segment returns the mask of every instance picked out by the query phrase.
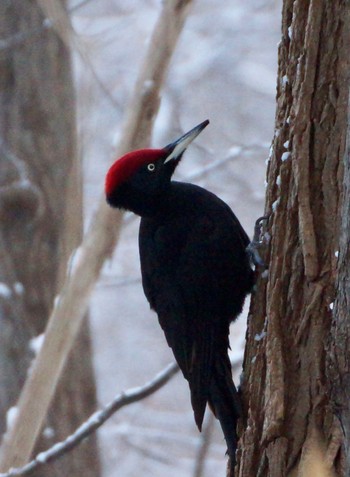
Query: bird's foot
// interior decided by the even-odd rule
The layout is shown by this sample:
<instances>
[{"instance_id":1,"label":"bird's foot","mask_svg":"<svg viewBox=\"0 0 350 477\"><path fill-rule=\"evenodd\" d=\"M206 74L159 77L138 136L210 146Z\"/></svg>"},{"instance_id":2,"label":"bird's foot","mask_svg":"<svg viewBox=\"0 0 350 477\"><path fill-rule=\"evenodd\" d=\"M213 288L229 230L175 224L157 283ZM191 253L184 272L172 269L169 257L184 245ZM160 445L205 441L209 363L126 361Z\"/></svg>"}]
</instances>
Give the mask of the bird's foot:
<instances>
[{"instance_id":1,"label":"bird's foot","mask_svg":"<svg viewBox=\"0 0 350 477\"><path fill-rule=\"evenodd\" d=\"M262 234L263 224L269 221L269 216L262 216L257 219L255 223L253 240L249 244L246 249L249 257L252 263L256 266L260 266L266 268L266 265L259 253L259 249L264 242Z\"/></svg>"}]
</instances>

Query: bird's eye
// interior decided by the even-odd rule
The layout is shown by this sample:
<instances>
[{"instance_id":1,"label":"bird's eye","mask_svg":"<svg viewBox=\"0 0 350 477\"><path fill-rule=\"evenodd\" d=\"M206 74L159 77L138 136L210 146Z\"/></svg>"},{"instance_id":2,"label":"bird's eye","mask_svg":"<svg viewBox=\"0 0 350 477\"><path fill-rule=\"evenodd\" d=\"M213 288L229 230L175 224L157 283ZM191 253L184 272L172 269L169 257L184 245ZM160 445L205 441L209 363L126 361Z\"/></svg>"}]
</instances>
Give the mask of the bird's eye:
<instances>
[{"instance_id":1,"label":"bird's eye","mask_svg":"<svg viewBox=\"0 0 350 477\"><path fill-rule=\"evenodd\" d=\"M149 163L147 167L148 171L153 172L155 169L155 164L153 163Z\"/></svg>"}]
</instances>

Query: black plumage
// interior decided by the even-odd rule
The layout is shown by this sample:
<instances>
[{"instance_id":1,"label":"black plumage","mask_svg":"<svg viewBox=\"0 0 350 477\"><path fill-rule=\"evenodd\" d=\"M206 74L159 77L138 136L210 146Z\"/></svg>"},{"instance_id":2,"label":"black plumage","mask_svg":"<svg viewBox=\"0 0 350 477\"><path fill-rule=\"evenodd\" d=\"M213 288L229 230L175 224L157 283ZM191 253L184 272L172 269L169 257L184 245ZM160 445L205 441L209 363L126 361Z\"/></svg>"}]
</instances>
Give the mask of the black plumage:
<instances>
[{"instance_id":1,"label":"black plumage","mask_svg":"<svg viewBox=\"0 0 350 477\"><path fill-rule=\"evenodd\" d=\"M121 159L112 166L106 178L106 189L107 201L113 206L133 211L141 216L139 244L143 289L152 309L156 311L168 343L189 385L196 424L201 429L207 402L219 420L226 440L229 454L234 461L236 446L236 423L240 413L240 402L231 374L231 368L228 355L229 341L229 325L241 312L246 295L251 291L253 284L253 275L246 249L249 239L238 220L228 205L211 192L192 184L171 181L171 177L186 147L209 122L204 122L176 141L163 149L136 151Z\"/></svg>"}]
</instances>

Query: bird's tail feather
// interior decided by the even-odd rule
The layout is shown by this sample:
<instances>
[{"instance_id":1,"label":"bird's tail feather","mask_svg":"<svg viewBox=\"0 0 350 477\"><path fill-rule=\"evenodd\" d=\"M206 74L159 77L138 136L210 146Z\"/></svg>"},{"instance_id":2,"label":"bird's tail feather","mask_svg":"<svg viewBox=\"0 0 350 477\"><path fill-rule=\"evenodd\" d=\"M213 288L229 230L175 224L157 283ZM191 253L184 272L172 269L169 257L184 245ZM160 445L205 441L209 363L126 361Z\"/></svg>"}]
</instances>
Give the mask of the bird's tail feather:
<instances>
[{"instance_id":1,"label":"bird's tail feather","mask_svg":"<svg viewBox=\"0 0 350 477\"><path fill-rule=\"evenodd\" d=\"M191 400L195 421L199 430L201 431L205 411L208 400L212 366L212 351L211 340L201 339L194 344L192 351L192 355L191 370L189 378L189 382L191 393Z\"/></svg>"},{"instance_id":2,"label":"bird's tail feather","mask_svg":"<svg viewBox=\"0 0 350 477\"><path fill-rule=\"evenodd\" d=\"M240 399L232 379L231 368L229 358L226 353L216 354L214 360L212 378L210 384L208 401L211 409L219 421L226 441L229 456L234 463L237 444L236 426L238 418L242 415Z\"/></svg>"}]
</instances>

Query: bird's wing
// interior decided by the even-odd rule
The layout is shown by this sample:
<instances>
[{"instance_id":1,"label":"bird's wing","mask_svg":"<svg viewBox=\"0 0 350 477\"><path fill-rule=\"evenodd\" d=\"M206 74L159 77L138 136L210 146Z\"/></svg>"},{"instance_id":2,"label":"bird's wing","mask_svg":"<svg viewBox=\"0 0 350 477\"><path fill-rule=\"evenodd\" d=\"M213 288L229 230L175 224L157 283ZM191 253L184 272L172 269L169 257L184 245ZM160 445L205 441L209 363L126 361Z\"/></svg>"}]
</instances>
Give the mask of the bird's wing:
<instances>
[{"instance_id":1,"label":"bird's wing","mask_svg":"<svg viewBox=\"0 0 350 477\"><path fill-rule=\"evenodd\" d=\"M185 377L189 382L191 393L191 399L197 425L201 428L210 386L214 356L218 352L227 354L229 322L241 311L243 297L248 292L243 284L245 271L240 268L245 260L246 235L240 225L233 220L231 214L225 213L224 225L210 214L202 213L187 223L181 221L163 226L152 231L140 231L140 252L144 291L153 309L157 312L160 324L164 331L168 343Z\"/></svg>"},{"instance_id":2,"label":"bird's wing","mask_svg":"<svg viewBox=\"0 0 350 477\"><path fill-rule=\"evenodd\" d=\"M227 294L227 290L232 288L232 294L234 288L236 252L244 249L240 244L241 240L239 236L234 237L217 222L207 215L202 214L192 226L179 259L177 275L185 308L187 333L191 335L192 339L188 378L191 391L191 400L196 422L200 429L202 424L215 362L218 355L225 356L229 345L228 339L230 319L233 307Z\"/></svg>"},{"instance_id":3,"label":"bird's wing","mask_svg":"<svg viewBox=\"0 0 350 477\"><path fill-rule=\"evenodd\" d=\"M175 358L181 369L185 378L188 380L191 392L191 401L194 412L195 421L199 429L201 428L208 397L210 379L213 362L213 345L214 341L211 335L214 329L212 325L205 315L201 316L198 315L197 304L192 302L185 302L183 293L180 286L176 291L172 288L171 292L167 292L167 303L162 304L160 298L155 307L158 315L159 322L165 334L168 345L172 348ZM170 295L173 299L169 300ZM164 286L163 290L167 290Z\"/></svg>"}]
</instances>

